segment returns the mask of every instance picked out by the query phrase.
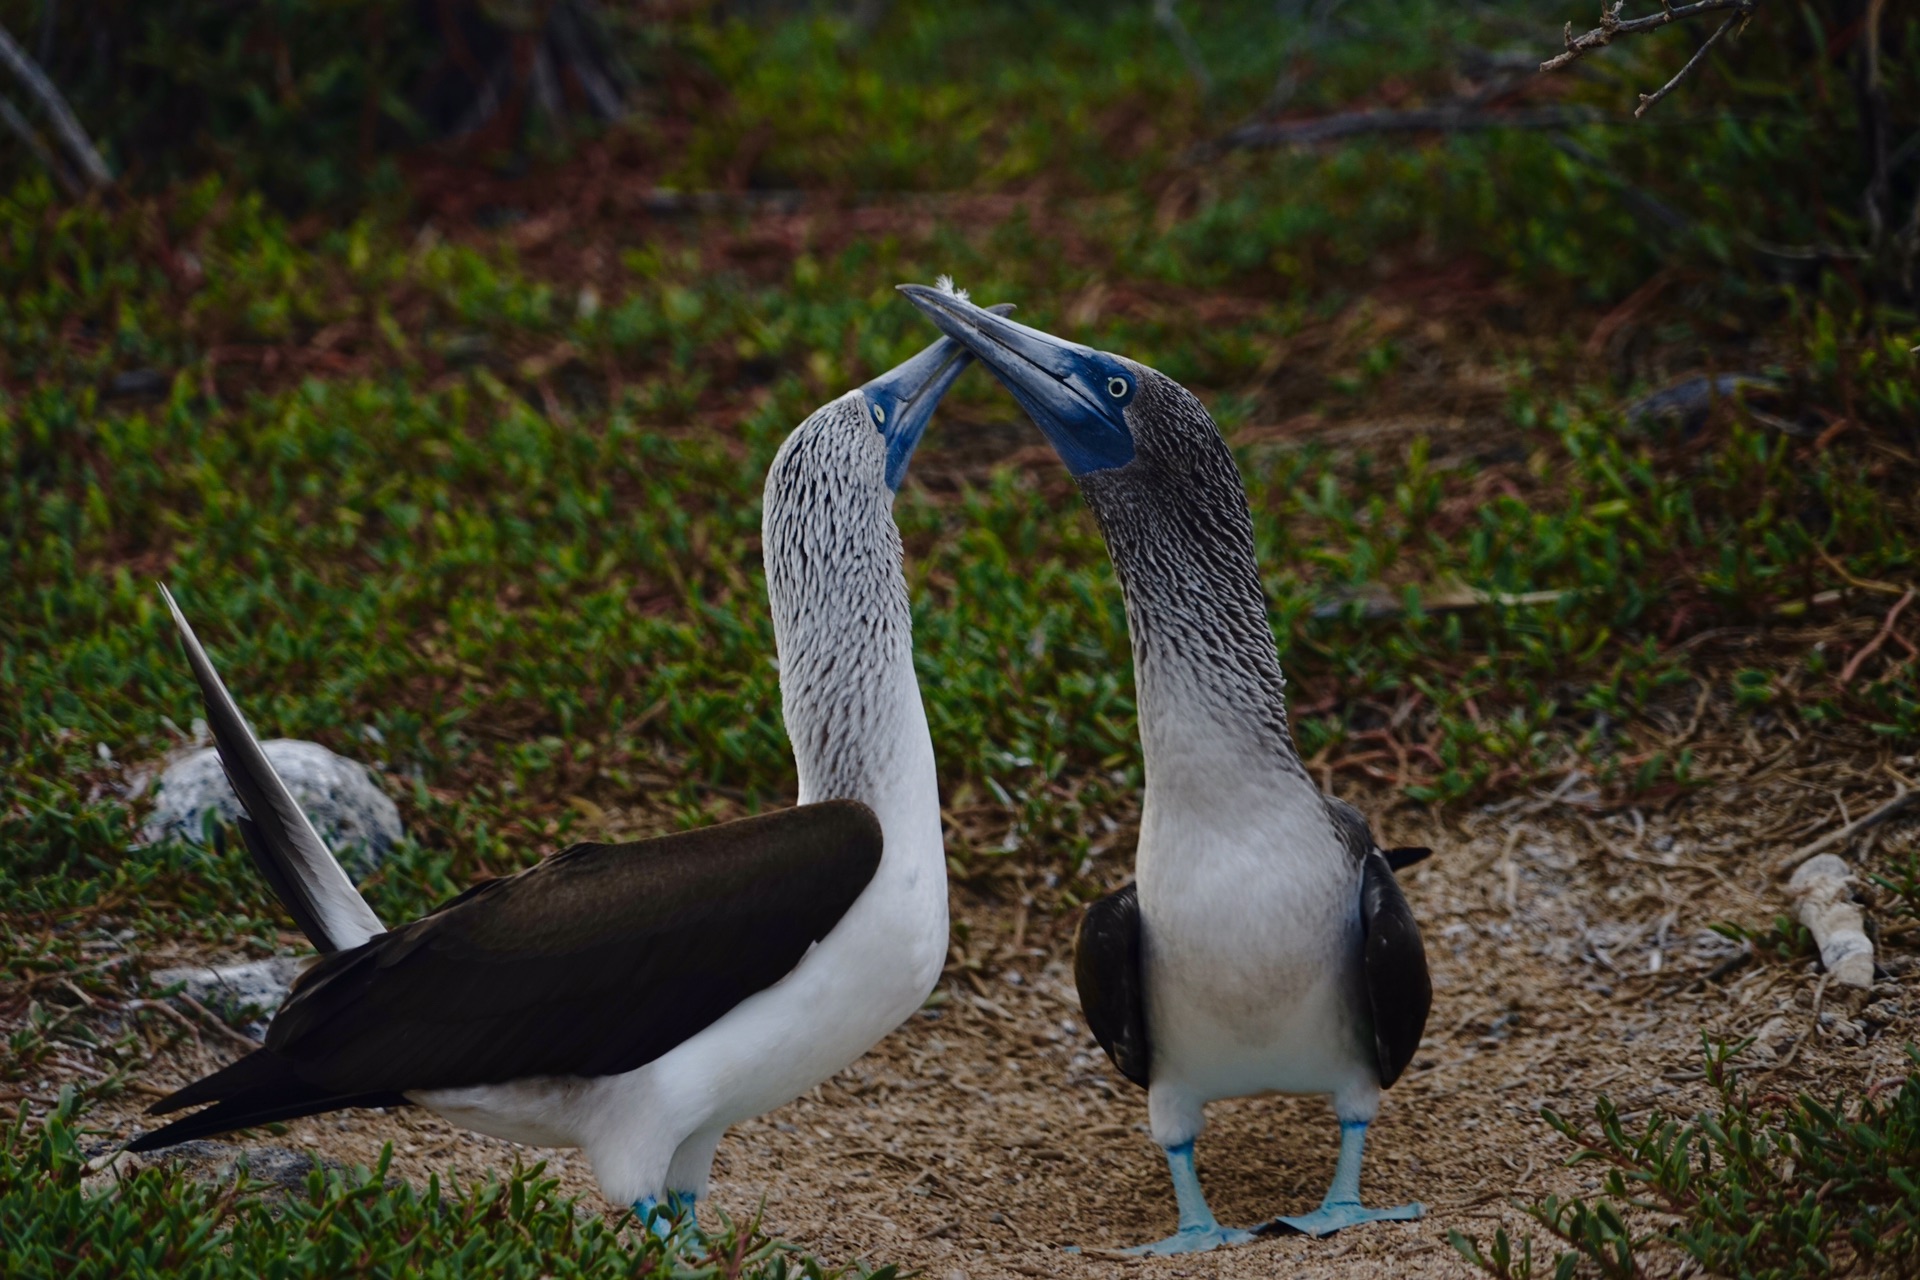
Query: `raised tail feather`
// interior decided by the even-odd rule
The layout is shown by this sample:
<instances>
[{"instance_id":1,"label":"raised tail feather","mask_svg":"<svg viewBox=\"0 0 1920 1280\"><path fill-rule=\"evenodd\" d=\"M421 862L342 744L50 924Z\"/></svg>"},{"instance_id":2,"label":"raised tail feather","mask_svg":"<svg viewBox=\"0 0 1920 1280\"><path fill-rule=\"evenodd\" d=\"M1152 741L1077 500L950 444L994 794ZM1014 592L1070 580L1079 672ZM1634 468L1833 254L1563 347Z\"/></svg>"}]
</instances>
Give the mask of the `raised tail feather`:
<instances>
[{"instance_id":1,"label":"raised tail feather","mask_svg":"<svg viewBox=\"0 0 1920 1280\"><path fill-rule=\"evenodd\" d=\"M318 835L271 764L170 593L163 585L160 589L175 622L200 689L222 766L247 815L239 824L244 839L260 871L300 928L323 954L353 947L386 930Z\"/></svg>"}]
</instances>

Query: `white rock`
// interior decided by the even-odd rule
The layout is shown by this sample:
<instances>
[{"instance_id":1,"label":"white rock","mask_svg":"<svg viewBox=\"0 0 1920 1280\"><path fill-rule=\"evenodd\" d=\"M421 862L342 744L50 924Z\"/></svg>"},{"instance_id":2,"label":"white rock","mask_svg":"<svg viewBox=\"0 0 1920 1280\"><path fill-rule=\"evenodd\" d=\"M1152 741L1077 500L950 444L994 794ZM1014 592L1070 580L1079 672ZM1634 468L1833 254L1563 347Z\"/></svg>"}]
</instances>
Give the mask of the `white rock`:
<instances>
[{"instance_id":1,"label":"white rock","mask_svg":"<svg viewBox=\"0 0 1920 1280\"><path fill-rule=\"evenodd\" d=\"M379 787L365 767L310 741L278 739L262 743L265 753L323 839L356 880L370 874L404 832L397 806ZM242 812L214 749L197 750L171 763L154 783L154 809L143 826L142 838L149 843L171 838L201 841L205 813L217 810L223 822L230 823Z\"/></svg>"}]
</instances>

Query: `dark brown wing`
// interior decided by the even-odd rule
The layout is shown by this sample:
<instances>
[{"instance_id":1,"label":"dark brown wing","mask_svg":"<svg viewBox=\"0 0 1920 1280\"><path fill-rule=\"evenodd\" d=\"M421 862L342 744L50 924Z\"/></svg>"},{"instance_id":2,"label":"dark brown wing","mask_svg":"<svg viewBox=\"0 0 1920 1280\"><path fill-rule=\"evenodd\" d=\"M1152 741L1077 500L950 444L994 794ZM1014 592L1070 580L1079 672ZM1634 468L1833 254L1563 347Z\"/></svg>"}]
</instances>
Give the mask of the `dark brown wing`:
<instances>
[{"instance_id":1,"label":"dark brown wing","mask_svg":"<svg viewBox=\"0 0 1920 1280\"><path fill-rule=\"evenodd\" d=\"M1363 862L1362 907L1365 954L1365 979L1373 1019L1377 1064L1382 1088L1396 1082L1418 1049L1431 1004L1431 986L1422 940L1408 903L1385 856L1376 850L1368 853Z\"/></svg>"},{"instance_id":2,"label":"dark brown wing","mask_svg":"<svg viewBox=\"0 0 1920 1280\"><path fill-rule=\"evenodd\" d=\"M1083 916L1074 938L1074 976L1083 1012L1093 1035L1123 1076L1144 1088L1149 1083L1151 1058L1144 1008L1144 990L1141 963L1141 927L1136 885L1130 884L1090 904Z\"/></svg>"},{"instance_id":3,"label":"dark brown wing","mask_svg":"<svg viewBox=\"0 0 1920 1280\"><path fill-rule=\"evenodd\" d=\"M519 875L490 884L442 910L321 961L303 975L268 1030L265 1051L305 1084L342 1096L492 1083L539 1075L606 1075L634 1069L662 1055L791 971L811 945L825 937L865 889L880 861L883 834L870 809L837 800L628 845L579 845Z\"/></svg>"}]
</instances>

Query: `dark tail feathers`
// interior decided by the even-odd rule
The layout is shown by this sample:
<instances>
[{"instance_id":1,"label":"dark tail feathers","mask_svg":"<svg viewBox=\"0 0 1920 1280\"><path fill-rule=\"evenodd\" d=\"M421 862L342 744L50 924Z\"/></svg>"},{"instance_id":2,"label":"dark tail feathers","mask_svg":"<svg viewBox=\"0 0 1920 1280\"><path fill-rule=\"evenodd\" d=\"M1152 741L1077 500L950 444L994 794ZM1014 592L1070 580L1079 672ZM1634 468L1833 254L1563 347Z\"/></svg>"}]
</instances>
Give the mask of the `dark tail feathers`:
<instances>
[{"instance_id":1,"label":"dark tail feathers","mask_svg":"<svg viewBox=\"0 0 1920 1280\"><path fill-rule=\"evenodd\" d=\"M345 1096L299 1079L283 1059L261 1049L153 1104L150 1114L165 1114L208 1101L213 1105L129 1142L127 1150L138 1152L156 1150L191 1140L264 1124L353 1107L407 1106L407 1099L396 1091Z\"/></svg>"}]
</instances>

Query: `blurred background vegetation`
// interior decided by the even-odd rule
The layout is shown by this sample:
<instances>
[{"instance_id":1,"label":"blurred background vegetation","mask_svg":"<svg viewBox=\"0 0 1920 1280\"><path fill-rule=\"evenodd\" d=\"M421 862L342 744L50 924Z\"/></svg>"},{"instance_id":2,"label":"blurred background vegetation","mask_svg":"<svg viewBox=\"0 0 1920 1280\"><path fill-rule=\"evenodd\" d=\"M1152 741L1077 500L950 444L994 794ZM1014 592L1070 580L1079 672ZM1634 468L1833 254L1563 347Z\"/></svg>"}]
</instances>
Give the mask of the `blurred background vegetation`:
<instances>
[{"instance_id":1,"label":"blurred background vegetation","mask_svg":"<svg viewBox=\"0 0 1920 1280\"><path fill-rule=\"evenodd\" d=\"M1642 120L1629 107L1685 64L1711 24L1627 37L1552 76L1534 71L1572 15L1551 1L1320 0L1178 8L1080 3L642 4L7 0L0 22L63 91L114 180L96 191L17 84L0 273L7 573L3 628L10 797L0 822L25 877L97 862L123 875L129 773L166 750L191 707L149 583L168 575L197 607L257 718L287 734L350 742L414 787L413 828L459 856L447 888L509 836L545 841L659 791L688 814L788 789L755 553L758 477L773 446L814 405L902 356L924 337L889 287L943 271L1076 336L1147 359L1206 394L1246 461L1308 755L1435 800L1507 788L1582 758L1621 788L1685 787L1688 765L1631 724L1706 676L1690 638L1721 624L1883 611L1913 562L1914 254L1920 235L1920 17L1874 0L1765 3ZM978 804L988 835L961 823L956 866L1037 836L1076 869L1098 842L1088 808L1127 801L1135 770L1123 624L1098 546L1049 465L991 466L1020 440L984 380L969 380L906 498L929 699L956 812ZM1911 737L1920 719L1904 638L1870 662L1819 646L1711 675L1744 708ZM1434 421L1375 449L1316 444L1313 427L1427 413ZM63 875L32 891L86 895L90 881Z\"/></svg>"},{"instance_id":2,"label":"blurred background vegetation","mask_svg":"<svg viewBox=\"0 0 1920 1280\"><path fill-rule=\"evenodd\" d=\"M1760 0L1676 89L1635 120L1637 97L1668 82L1726 14L1618 40L1556 74L1535 69L1594 19L1584 0L1246 0L1154 5L1073 0L861 0L848 4L416 0L0 0L0 25L63 93L110 180L96 182L20 79L0 76L0 631L0 984L84 971L82 942L105 928L275 946L278 914L238 855L131 843L153 765L184 742L197 704L151 584L168 580L262 732L318 740L379 767L412 833L368 887L383 913L403 914L576 838L647 832L781 802L792 793L757 552L759 479L780 438L814 408L928 340L891 286L944 272L1035 323L1150 362L1205 396L1243 461L1304 752L1326 780L1446 804L1584 772L1610 797L1683 795L1697 780L1683 730L1709 699L1760 725L1910 746L1920 733L1910 603L1920 502L1920 10L1884 0ZM956 876L1068 904L1126 870L1138 774L1124 619L1102 549L1064 474L986 378L958 386L899 503ZM0 1079L25 1079L52 1030L20 1040Z\"/></svg>"}]
</instances>

